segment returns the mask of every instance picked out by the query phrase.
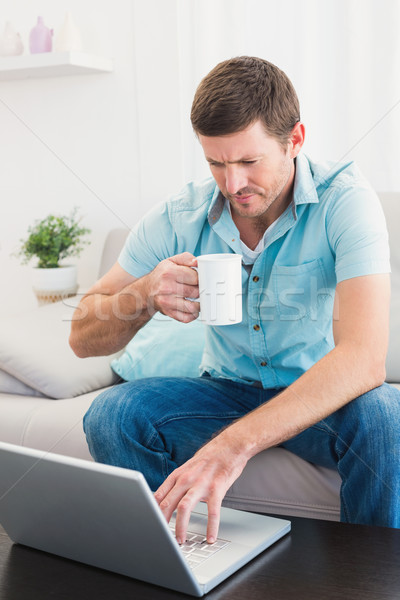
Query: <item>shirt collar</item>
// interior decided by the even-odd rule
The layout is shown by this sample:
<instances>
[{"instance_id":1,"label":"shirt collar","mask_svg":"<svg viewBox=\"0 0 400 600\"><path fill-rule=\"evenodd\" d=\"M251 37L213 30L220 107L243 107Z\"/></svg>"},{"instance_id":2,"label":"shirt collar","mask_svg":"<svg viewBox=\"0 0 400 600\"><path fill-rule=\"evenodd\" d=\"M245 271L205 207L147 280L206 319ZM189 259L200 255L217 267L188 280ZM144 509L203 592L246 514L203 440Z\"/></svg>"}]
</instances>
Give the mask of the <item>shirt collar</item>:
<instances>
[{"instance_id":1,"label":"shirt collar","mask_svg":"<svg viewBox=\"0 0 400 600\"><path fill-rule=\"evenodd\" d=\"M302 204L314 203L318 203L319 200L315 184L309 162L306 156L302 154L299 154L296 159L296 169L293 196L295 206Z\"/></svg>"},{"instance_id":2,"label":"shirt collar","mask_svg":"<svg viewBox=\"0 0 400 600\"><path fill-rule=\"evenodd\" d=\"M208 212L208 220L210 225L214 225L219 219L224 209L225 203L225 199L216 184L213 196L211 201Z\"/></svg>"}]
</instances>

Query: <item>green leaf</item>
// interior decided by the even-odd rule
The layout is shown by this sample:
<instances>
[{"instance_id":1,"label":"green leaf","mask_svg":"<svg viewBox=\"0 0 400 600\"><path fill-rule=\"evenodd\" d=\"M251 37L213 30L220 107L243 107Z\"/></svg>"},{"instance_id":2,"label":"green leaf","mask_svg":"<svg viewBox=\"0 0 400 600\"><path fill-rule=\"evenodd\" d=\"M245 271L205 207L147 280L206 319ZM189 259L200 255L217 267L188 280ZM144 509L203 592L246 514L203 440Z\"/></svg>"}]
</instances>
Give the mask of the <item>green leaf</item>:
<instances>
[{"instance_id":1,"label":"green leaf","mask_svg":"<svg viewBox=\"0 0 400 600\"><path fill-rule=\"evenodd\" d=\"M91 243L83 238L91 232L90 229L79 226L79 219L77 219L77 208L74 208L71 214L66 216L61 216L49 215L40 221L36 221L34 225L28 228L28 238L20 240L21 245L18 251L14 255L21 259L22 264L26 264L34 257L38 257L38 268L57 268L61 259L71 256L79 256L85 246Z\"/></svg>"}]
</instances>

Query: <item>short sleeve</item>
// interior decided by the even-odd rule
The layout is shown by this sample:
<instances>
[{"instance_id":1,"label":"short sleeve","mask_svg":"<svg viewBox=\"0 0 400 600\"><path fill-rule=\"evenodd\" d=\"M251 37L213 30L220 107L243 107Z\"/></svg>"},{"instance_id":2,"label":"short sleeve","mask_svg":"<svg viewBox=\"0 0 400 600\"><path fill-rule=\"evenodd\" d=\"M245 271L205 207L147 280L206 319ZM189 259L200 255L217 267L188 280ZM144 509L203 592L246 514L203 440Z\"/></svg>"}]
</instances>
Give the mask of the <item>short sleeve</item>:
<instances>
[{"instance_id":1,"label":"short sleeve","mask_svg":"<svg viewBox=\"0 0 400 600\"><path fill-rule=\"evenodd\" d=\"M390 257L388 235L384 214L379 199L373 190L366 186L356 187L353 182L353 186L333 187L331 191L330 205L327 214L326 226L329 243L335 256L335 267L337 282L354 277L373 274L390 272Z\"/></svg>"},{"instance_id":2,"label":"short sleeve","mask_svg":"<svg viewBox=\"0 0 400 600\"><path fill-rule=\"evenodd\" d=\"M159 262L176 254L176 235L170 220L167 203L163 202L152 209L142 218L130 233L122 250L119 256L118 261L121 267L130 274L137 278L144 276L156 267Z\"/></svg>"}]
</instances>

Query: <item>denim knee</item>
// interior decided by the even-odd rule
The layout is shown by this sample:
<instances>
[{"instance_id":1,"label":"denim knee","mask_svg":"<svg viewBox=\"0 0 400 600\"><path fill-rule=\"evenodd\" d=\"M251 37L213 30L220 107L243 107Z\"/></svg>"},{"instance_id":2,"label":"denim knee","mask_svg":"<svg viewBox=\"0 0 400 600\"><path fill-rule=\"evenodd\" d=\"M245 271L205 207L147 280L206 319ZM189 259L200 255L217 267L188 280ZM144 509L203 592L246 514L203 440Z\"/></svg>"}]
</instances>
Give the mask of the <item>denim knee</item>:
<instances>
[{"instance_id":1,"label":"denim knee","mask_svg":"<svg viewBox=\"0 0 400 600\"><path fill-rule=\"evenodd\" d=\"M152 378L130 383L121 384L100 394L94 401L84 417L84 428L90 453L97 462L128 468L142 472L145 476L151 488L155 490L177 465L166 446L165 442L156 425L159 420L164 418L169 409L172 398L168 395L163 378Z\"/></svg>"},{"instance_id":2,"label":"denim knee","mask_svg":"<svg viewBox=\"0 0 400 600\"><path fill-rule=\"evenodd\" d=\"M90 453L96 461L111 464L121 464L121 456L132 442L137 442L145 445L147 441L153 434L152 420L153 416L152 411L156 409L158 404L155 398L158 390L159 380L155 385L152 379L143 379L135 382L123 383L105 391L95 398L83 419L83 427L86 437Z\"/></svg>"},{"instance_id":3,"label":"denim knee","mask_svg":"<svg viewBox=\"0 0 400 600\"><path fill-rule=\"evenodd\" d=\"M97 460L96 456L97 454L96 448L98 444L103 445L110 434L113 435L110 421L110 417L117 412L110 410L115 401L115 393L114 388L103 392L98 396L94 400L83 418L83 427L91 454Z\"/></svg>"},{"instance_id":4,"label":"denim knee","mask_svg":"<svg viewBox=\"0 0 400 600\"><path fill-rule=\"evenodd\" d=\"M365 415L369 422L373 420L376 428L381 425L390 427L393 425L397 428L400 422L400 391L388 384L384 384L371 390L357 399L359 405L362 410L360 412Z\"/></svg>"},{"instance_id":5,"label":"denim knee","mask_svg":"<svg viewBox=\"0 0 400 600\"><path fill-rule=\"evenodd\" d=\"M400 440L399 432L400 426L400 391L388 384L384 384L374 389L373 389L357 398L344 407L342 425L346 430L353 429L353 433L358 434L367 439L374 444L380 442L386 446L392 443L398 444Z\"/></svg>"},{"instance_id":6,"label":"denim knee","mask_svg":"<svg viewBox=\"0 0 400 600\"><path fill-rule=\"evenodd\" d=\"M95 460L101 462L109 462L105 457L110 454L117 444L117 441L121 433L121 426L120 428L121 417L126 401L126 388L124 391L125 384L121 384L105 391L95 398L85 415L83 419L83 426L90 452Z\"/></svg>"}]
</instances>

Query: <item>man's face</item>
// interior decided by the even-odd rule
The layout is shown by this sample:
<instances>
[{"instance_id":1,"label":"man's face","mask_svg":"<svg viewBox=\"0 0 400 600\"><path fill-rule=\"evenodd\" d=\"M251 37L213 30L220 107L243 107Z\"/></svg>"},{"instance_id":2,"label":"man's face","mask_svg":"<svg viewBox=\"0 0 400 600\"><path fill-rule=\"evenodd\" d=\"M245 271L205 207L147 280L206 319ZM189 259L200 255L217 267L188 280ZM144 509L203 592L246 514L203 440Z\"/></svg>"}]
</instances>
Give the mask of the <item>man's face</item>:
<instances>
[{"instance_id":1,"label":"man's face","mask_svg":"<svg viewBox=\"0 0 400 600\"><path fill-rule=\"evenodd\" d=\"M285 149L274 137L267 134L261 122L257 121L245 129L233 134L212 137L199 135L199 139L213 176L221 192L230 201L233 216L257 220L267 217L266 211L271 208L268 213L268 220L274 221L283 211L290 202L291 187L294 176L294 158L293 145L289 142Z\"/></svg>"}]
</instances>

